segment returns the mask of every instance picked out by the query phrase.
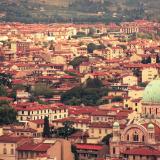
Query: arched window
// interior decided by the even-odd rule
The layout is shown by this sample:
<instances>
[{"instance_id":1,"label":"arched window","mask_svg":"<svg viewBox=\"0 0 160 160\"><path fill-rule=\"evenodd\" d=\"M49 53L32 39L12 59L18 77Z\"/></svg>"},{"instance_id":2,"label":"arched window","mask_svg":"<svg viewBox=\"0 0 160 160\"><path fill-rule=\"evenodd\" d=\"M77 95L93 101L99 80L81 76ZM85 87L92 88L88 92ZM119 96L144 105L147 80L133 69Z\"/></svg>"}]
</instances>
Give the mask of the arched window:
<instances>
[{"instance_id":1,"label":"arched window","mask_svg":"<svg viewBox=\"0 0 160 160\"><path fill-rule=\"evenodd\" d=\"M117 153L116 152L115 147L113 147L113 154Z\"/></svg>"},{"instance_id":2,"label":"arched window","mask_svg":"<svg viewBox=\"0 0 160 160\"><path fill-rule=\"evenodd\" d=\"M144 142L144 135L142 135L142 142Z\"/></svg>"},{"instance_id":3,"label":"arched window","mask_svg":"<svg viewBox=\"0 0 160 160\"><path fill-rule=\"evenodd\" d=\"M133 135L133 141L138 142L139 141L139 137L137 132L135 130L135 133Z\"/></svg>"},{"instance_id":4,"label":"arched window","mask_svg":"<svg viewBox=\"0 0 160 160\"><path fill-rule=\"evenodd\" d=\"M3 154L7 154L7 149L5 148L3 148Z\"/></svg>"},{"instance_id":5,"label":"arched window","mask_svg":"<svg viewBox=\"0 0 160 160\"><path fill-rule=\"evenodd\" d=\"M10 152L11 152L11 155L14 155L14 149L12 148Z\"/></svg>"},{"instance_id":6,"label":"arched window","mask_svg":"<svg viewBox=\"0 0 160 160\"><path fill-rule=\"evenodd\" d=\"M127 135L127 141L129 141L129 135Z\"/></svg>"},{"instance_id":7,"label":"arched window","mask_svg":"<svg viewBox=\"0 0 160 160\"><path fill-rule=\"evenodd\" d=\"M158 108L156 108L156 116L158 112Z\"/></svg>"}]
</instances>

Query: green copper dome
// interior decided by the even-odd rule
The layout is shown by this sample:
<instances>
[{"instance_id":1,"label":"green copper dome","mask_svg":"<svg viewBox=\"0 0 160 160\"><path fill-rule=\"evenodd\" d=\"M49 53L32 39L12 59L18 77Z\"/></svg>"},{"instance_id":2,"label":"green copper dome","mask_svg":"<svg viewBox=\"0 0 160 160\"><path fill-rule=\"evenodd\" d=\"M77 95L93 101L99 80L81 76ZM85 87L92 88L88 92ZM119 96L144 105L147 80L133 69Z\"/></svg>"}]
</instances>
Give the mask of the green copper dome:
<instances>
[{"instance_id":1,"label":"green copper dome","mask_svg":"<svg viewBox=\"0 0 160 160\"><path fill-rule=\"evenodd\" d=\"M156 104L160 104L160 79L158 78L154 80L149 83L146 87L144 91L143 96L142 102L145 103Z\"/></svg>"}]
</instances>

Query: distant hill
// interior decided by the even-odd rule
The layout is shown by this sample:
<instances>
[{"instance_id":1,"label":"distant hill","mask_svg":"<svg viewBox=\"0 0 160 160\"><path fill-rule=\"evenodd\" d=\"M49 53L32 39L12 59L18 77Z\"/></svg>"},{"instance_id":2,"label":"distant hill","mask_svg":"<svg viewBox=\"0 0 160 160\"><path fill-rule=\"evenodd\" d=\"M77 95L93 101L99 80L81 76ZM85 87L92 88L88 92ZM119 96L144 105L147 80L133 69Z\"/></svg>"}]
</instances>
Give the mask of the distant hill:
<instances>
[{"instance_id":1,"label":"distant hill","mask_svg":"<svg viewBox=\"0 0 160 160\"><path fill-rule=\"evenodd\" d=\"M76 22L80 23L85 22L112 22L131 21L135 19L144 19L142 18L153 20L160 20L160 0L0 0L0 21L16 21L28 23L34 23L43 22L47 23L56 22Z\"/></svg>"}]
</instances>

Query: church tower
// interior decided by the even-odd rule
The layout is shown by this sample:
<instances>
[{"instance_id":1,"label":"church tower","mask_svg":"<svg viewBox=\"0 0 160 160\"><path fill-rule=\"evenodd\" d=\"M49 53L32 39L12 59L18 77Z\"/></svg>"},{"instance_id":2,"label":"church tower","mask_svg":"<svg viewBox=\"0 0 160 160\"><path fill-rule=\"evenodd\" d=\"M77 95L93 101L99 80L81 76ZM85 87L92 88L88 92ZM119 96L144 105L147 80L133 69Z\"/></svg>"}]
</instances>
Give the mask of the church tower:
<instances>
[{"instance_id":1,"label":"church tower","mask_svg":"<svg viewBox=\"0 0 160 160\"><path fill-rule=\"evenodd\" d=\"M110 144L110 151L111 157L119 157L120 155L120 126L118 122L114 122L113 127L113 137Z\"/></svg>"},{"instance_id":2,"label":"church tower","mask_svg":"<svg viewBox=\"0 0 160 160\"><path fill-rule=\"evenodd\" d=\"M147 127L148 133L148 143L151 144L155 144L155 126L151 123L149 123Z\"/></svg>"}]
</instances>

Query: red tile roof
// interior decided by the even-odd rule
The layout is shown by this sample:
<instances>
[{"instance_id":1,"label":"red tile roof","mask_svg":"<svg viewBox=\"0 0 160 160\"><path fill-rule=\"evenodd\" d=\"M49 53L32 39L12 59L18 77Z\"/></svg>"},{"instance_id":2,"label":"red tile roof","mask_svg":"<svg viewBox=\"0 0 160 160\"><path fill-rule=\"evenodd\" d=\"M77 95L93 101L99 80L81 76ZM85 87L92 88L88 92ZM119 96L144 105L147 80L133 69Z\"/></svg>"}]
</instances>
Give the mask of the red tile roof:
<instances>
[{"instance_id":1,"label":"red tile roof","mask_svg":"<svg viewBox=\"0 0 160 160\"><path fill-rule=\"evenodd\" d=\"M103 149L103 146L102 145L92 144L76 144L76 148L80 150L97 150L98 151Z\"/></svg>"},{"instance_id":2,"label":"red tile roof","mask_svg":"<svg viewBox=\"0 0 160 160\"><path fill-rule=\"evenodd\" d=\"M25 138L23 137L17 137L13 136L15 137L7 135L3 135L1 136L0 137L0 143L16 143L22 140L23 139Z\"/></svg>"},{"instance_id":3,"label":"red tile roof","mask_svg":"<svg viewBox=\"0 0 160 160\"><path fill-rule=\"evenodd\" d=\"M113 128L112 123L102 122L94 122L96 123L91 123L90 126L90 128L112 128L112 126Z\"/></svg>"},{"instance_id":4,"label":"red tile roof","mask_svg":"<svg viewBox=\"0 0 160 160\"><path fill-rule=\"evenodd\" d=\"M47 150L52 146L49 144L40 143L36 144L30 143L28 144L29 143L25 144L17 148L18 151L27 151L42 152L47 152Z\"/></svg>"},{"instance_id":5,"label":"red tile roof","mask_svg":"<svg viewBox=\"0 0 160 160\"><path fill-rule=\"evenodd\" d=\"M62 123L66 121L71 121L75 123L86 124L90 124L90 118L84 118L86 119L80 118L75 118L71 117L69 118L65 118L52 121L53 123L56 122Z\"/></svg>"},{"instance_id":6,"label":"red tile roof","mask_svg":"<svg viewBox=\"0 0 160 160\"><path fill-rule=\"evenodd\" d=\"M160 150L157 150L153 148L149 147L138 147L140 148L136 148L124 151L123 154L132 155L138 155L147 156L151 156L155 155L160 156Z\"/></svg>"},{"instance_id":7,"label":"red tile roof","mask_svg":"<svg viewBox=\"0 0 160 160\"><path fill-rule=\"evenodd\" d=\"M0 97L0 101L4 101L2 100L7 101L13 101L13 98L5 97Z\"/></svg>"},{"instance_id":8,"label":"red tile roof","mask_svg":"<svg viewBox=\"0 0 160 160\"><path fill-rule=\"evenodd\" d=\"M44 124L44 120L42 119L36 119L38 120L34 120L30 121L30 122L38 124Z\"/></svg>"}]
</instances>

